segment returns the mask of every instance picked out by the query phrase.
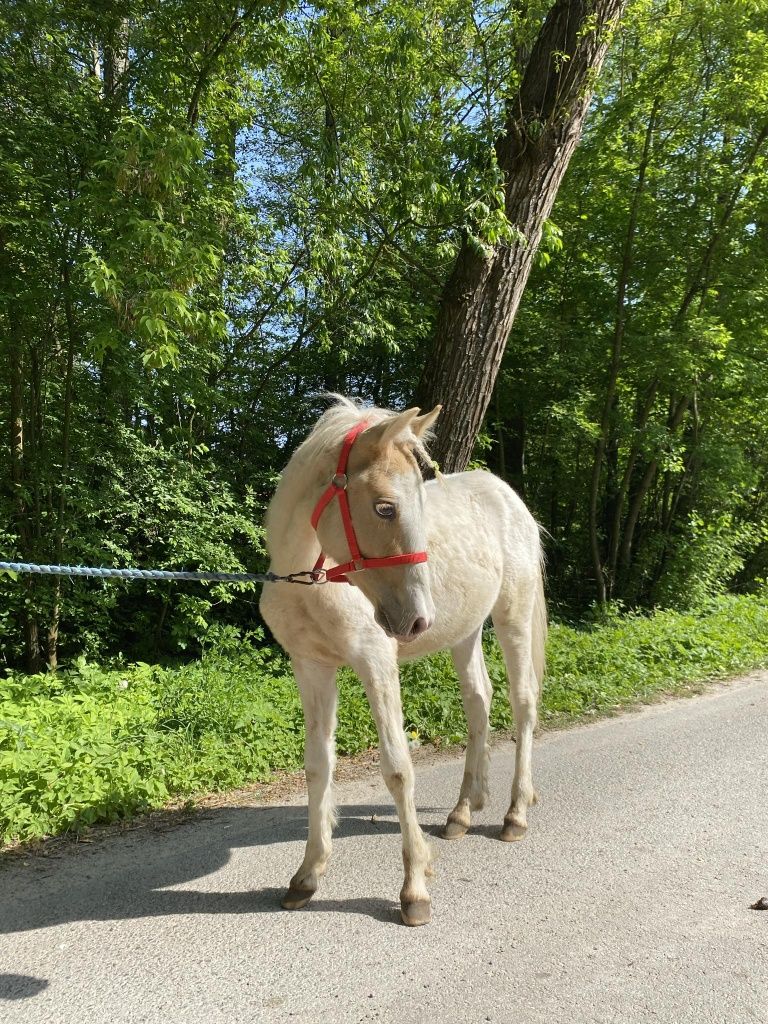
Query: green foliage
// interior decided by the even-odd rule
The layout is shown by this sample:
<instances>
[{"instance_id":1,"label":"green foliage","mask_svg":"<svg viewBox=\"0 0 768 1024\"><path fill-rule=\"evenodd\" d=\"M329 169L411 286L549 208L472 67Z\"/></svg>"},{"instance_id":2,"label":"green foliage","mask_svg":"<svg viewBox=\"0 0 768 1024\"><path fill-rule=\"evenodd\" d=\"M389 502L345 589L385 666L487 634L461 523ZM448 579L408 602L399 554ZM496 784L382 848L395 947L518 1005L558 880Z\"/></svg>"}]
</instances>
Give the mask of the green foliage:
<instances>
[{"instance_id":1,"label":"green foliage","mask_svg":"<svg viewBox=\"0 0 768 1024\"><path fill-rule=\"evenodd\" d=\"M235 633L225 630L200 662L169 669L142 663L106 670L80 659L69 671L33 676L11 675L0 683L0 828L5 841L24 840L120 819L137 811L162 805L172 796L187 796L269 779L275 771L299 767L303 748L303 718L296 688L284 655L262 646L260 636L239 643ZM549 670L542 695L542 722L606 713L689 682L768 664L768 600L756 597L721 598L698 614L612 615L587 628L553 625L548 650ZM402 686L405 730L427 741L457 743L466 735L461 700L450 657L442 654L402 668ZM351 755L376 744L376 733L360 683L347 671L339 674L338 751ZM494 691L490 722L495 730L512 727L502 657L492 632L485 638L485 652Z\"/></svg>"},{"instance_id":2,"label":"green foliage","mask_svg":"<svg viewBox=\"0 0 768 1024\"><path fill-rule=\"evenodd\" d=\"M167 445L154 444L118 422L82 438L84 462L72 475L68 512L80 526L66 545L68 560L77 564L199 569L236 572L263 566L263 507L249 487L238 501L229 486L216 475L206 452L192 446L183 436ZM65 656L82 652L92 659L130 646L134 657L155 659L167 651L199 650L211 622L211 609L217 607L219 620L236 600L238 615L259 597L254 584L169 584L71 580L65 585L67 616L59 631L59 643ZM20 612L27 593L8 575L0 577L0 596L9 620ZM50 579L32 582L34 598L42 608L48 608L54 592ZM3 645L3 660L9 662L19 651L20 638Z\"/></svg>"},{"instance_id":3,"label":"green foliage","mask_svg":"<svg viewBox=\"0 0 768 1024\"><path fill-rule=\"evenodd\" d=\"M606 713L624 704L646 700L681 684L720 677L750 668L764 666L768 661L768 607L764 597L721 597L695 612L656 611L652 615L632 614L610 616L605 624L576 630L560 625L553 625L548 650L548 676L545 684L543 706L544 718Z\"/></svg>"},{"instance_id":4,"label":"green foliage","mask_svg":"<svg viewBox=\"0 0 768 1024\"><path fill-rule=\"evenodd\" d=\"M282 3L250 5L239 14L213 2L111 6L19 0L0 15L0 101L6 114L0 134L0 404L20 429L11 479L2 479L3 554L31 561L236 566L261 554L255 528L276 472L317 413L317 392L331 388L371 395L381 404L401 402L417 375L437 296L463 231L480 246L516 235L507 220L493 145L504 98L519 74L505 32L529 38L542 11L532 5L530 20L492 4L434 0L417 8L397 0L363 11L344 2L287 10ZM8 665L129 650L133 658L177 654L198 643L212 622L227 622L231 589L151 588L147 601L118 587L64 586L37 580L14 590L5 580L1 594L10 611L0 618L1 658ZM247 628L259 622L252 607L241 602L240 623Z\"/></svg>"},{"instance_id":5,"label":"green foliage","mask_svg":"<svg viewBox=\"0 0 768 1024\"><path fill-rule=\"evenodd\" d=\"M0 13L0 405L8 447L0 485L0 554L29 561L229 569L264 567L260 521L276 475L321 409L320 392L334 389L393 407L410 401L422 371L440 298L463 238L478 252L519 239L506 214L495 145L525 60L551 2L500 5L486 0L385 1L364 7L344 0L299 7L277 1L230 8L213 0L118 4L16 0ZM619 28L577 151L535 255L533 276L513 330L476 456L520 491L548 532L551 596L567 614L582 615L604 577L608 597L631 607L686 606L733 588L750 589L768 572L768 292L765 269L768 258L768 47L765 0L699 0L686 4L635 0ZM210 629L259 627L255 596L248 588L15 580L0 578L0 664L15 667L122 654L131 661L197 655Z\"/></svg>"},{"instance_id":6,"label":"green foliage","mask_svg":"<svg viewBox=\"0 0 768 1024\"><path fill-rule=\"evenodd\" d=\"M596 594L596 573L603 575L608 596L631 606L693 606L735 584L749 587L765 560L768 423L765 411L768 358L765 212L768 202L768 53L764 0L736 4L715 0L679 5L640 0L630 6L612 50L584 134L551 215L562 234L562 248L534 270L505 357L492 419L498 423L497 445L488 462L520 488L551 535L550 581L557 600L579 613ZM594 527L590 532L591 484L597 466ZM612 361L615 357L615 391L611 394Z\"/></svg>"},{"instance_id":7,"label":"green foliage","mask_svg":"<svg viewBox=\"0 0 768 1024\"><path fill-rule=\"evenodd\" d=\"M282 657L255 647L244 647L235 662L212 656L175 670L140 663L123 669L101 670L81 659L69 670L58 675L12 676L0 684L0 795L9 815L3 826L4 834L25 837L83 827L96 821L112 821L141 809L159 806L172 795L235 786L251 780L268 778L276 769L293 767L299 762L303 744L302 713Z\"/></svg>"},{"instance_id":8,"label":"green foliage","mask_svg":"<svg viewBox=\"0 0 768 1024\"><path fill-rule=\"evenodd\" d=\"M119 4L14 0L0 12L0 398L7 449L0 485L0 555L11 560L233 570L265 568L261 520L277 473L320 410L319 392L337 389L388 406L408 402L420 376L440 297L462 238L476 251L520 240L507 216L495 145L529 50L550 4L454 0L290 6L280 1L229 8L215 0ZM594 600L597 578L623 607L699 607L731 588L758 589L768 573L768 173L768 41L765 0L635 0L620 27L577 151L535 256L532 280L512 334L476 456L518 488L549 533L549 578L554 605L579 618ZM118 817L180 795L265 777L300 760L303 724L283 656L234 639L260 624L252 586L60 581L0 575L0 665L72 664L58 675L10 675L0 686L0 798L6 834L27 837ZM763 663L766 611L762 599L722 599L701 618L670 612L616 618L604 607L590 630L553 627L543 717L601 712L686 679ZM465 728L449 657L442 655L402 671L406 727L424 738L457 741ZM376 742L361 684L342 672L338 747L351 754ZM511 725L500 651L487 639L495 728ZM83 657L132 662L131 668L101 671ZM150 663L203 653L203 660L170 668Z\"/></svg>"}]
</instances>

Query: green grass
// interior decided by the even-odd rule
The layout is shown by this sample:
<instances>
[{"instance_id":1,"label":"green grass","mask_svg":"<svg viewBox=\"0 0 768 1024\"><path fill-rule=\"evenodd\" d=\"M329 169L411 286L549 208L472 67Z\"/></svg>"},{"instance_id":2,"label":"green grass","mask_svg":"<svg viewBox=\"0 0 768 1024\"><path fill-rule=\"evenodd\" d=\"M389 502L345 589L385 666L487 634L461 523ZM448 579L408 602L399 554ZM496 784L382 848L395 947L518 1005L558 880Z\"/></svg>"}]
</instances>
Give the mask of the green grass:
<instances>
[{"instance_id":1,"label":"green grass","mask_svg":"<svg viewBox=\"0 0 768 1024\"><path fill-rule=\"evenodd\" d=\"M4 842L23 841L123 818L142 810L161 806L172 797L188 796L269 779L276 771L299 767L303 748L303 720L295 685L284 657L274 650L243 645L236 651L210 653L199 662L172 669L142 664L107 670L83 662L55 675L12 675L0 682L0 832ZM549 671L542 698L541 721L559 722L600 714L702 680L768 664L768 597L724 597L697 614L661 611L649 616L619 616L585 629L553 625L548 648ZM459 742L466 728L450 655L443 654L403 668L402 683L406 729L426 741ZM341 754L353 754L376 745L376 734L362 689L350 672L340 673L338 747ZM486 637L486 655L494 689L491 719L494 730L511 728L502 658L492 633Z\"/></svg>"}]
</instances>

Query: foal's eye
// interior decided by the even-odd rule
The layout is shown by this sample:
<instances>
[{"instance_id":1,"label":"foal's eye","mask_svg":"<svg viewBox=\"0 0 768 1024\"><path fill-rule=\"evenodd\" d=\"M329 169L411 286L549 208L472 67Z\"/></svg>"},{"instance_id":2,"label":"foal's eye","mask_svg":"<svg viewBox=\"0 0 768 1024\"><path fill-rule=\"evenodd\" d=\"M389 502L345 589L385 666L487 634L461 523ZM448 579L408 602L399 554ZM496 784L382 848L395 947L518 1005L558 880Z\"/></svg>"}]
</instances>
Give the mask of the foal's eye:
<instances>
[{"instance_id":1,"label":"foal's eye","mask_svg":"<svg viewBox=\"0 0 768 1024\"><path fill-rule=\"evenodd\" d=\"M385 519L394 519L396 515L396 506L389 502L375 502L375 511L378 516Z\"/></svg>"}]
</instances>

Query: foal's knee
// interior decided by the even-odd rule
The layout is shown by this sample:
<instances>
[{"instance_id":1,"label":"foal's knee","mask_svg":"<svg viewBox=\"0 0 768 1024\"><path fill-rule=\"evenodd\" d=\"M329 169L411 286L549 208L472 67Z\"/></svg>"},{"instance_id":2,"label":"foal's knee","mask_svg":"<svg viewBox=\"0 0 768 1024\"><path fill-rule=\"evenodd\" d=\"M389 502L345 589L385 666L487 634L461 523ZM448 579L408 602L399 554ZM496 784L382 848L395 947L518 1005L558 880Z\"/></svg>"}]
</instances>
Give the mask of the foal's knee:
<instances>
[{"instance_id":1,"label":"foal's knee","mask_svg":"<svg viewBox=\"0 0 768 1024\"><path fill-rule=\"evenodd\" d=\"M528 688L520 688L510 694L516 717L525 722L535 722L538 714L538 696Z\"/></svg>"},{"instance_id":2,"label":"foal's knee","mask_svg":"<svg viewBox=\"0 0 768 1024\"><path fill-rule=\"evenodd\" d=\"M401 770L384 770L384 776L385 782L390 793L396 801L403 797L412 778L409 774Z\"/></svg>"},{"instance_id":3,"label":"foal's knee","mask_svg":"<svg viewBox=\"0 0 768 1024\"><path fill-rule=\"evenodd\" d=\"M483 731L487 727L490 703L490 701L485 694L476 691L464 696L465 713L467 718L469 728L471 732Z\"/></svg>"}]
</instances>

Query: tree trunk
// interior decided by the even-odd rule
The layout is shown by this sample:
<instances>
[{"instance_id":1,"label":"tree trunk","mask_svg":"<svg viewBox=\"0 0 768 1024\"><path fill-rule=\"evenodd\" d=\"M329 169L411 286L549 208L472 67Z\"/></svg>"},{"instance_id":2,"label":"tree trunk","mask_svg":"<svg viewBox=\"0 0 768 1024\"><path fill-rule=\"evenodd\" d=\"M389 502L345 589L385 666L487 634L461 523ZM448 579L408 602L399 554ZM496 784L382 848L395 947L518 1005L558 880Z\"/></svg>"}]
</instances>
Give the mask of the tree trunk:
<instances>
[{"instance_id":1,"label":"tree trunk","mask_svg":"<svg viewBox=\"0 0 768 1024\"><path fill-rule=\"evenodd\" d=\"M8 425L8 449L10 465L10 493L18 541L18 549L22 559L32 561L33 557L25 474L24 426L23 343L19 325L22 321L12 297L17 284L13 276L5 238L0 233L0 284L8 294L8 302L6 310L9 392ZM34 583L32 577L26 575L21 583L25 596L21 617L23 626L26 670L34 674L40 670L40 649L38 623L34 599Z\"/></svg>"},{"instance_id":2,"label":"tree trunk","mask_svg":"<svg viewBox=\"0 0 768 1024\"><path fill-rule=\"evenodd\" d=\"M62 278L67 335L67 343L64 379L63 410L61 433L61 477L59 483L58 503L55 530L54 562L58 564L62 562L66 529L66 520L69 486L69 475L71 444L74 358L76 339L76 328L71 291L69 256L65 252L62 268ZM52 608L48 625L46 654L48 671L55 671L58 666L58 643L62 604L61 577L55 579Z\"/></svg>"},{"instance_id":3,"label":"tree trunk","mask_svg":"<svg viewBox=\"0 0 768 1024\"><path fill-rule=\"evenodd\" d=\"M595 447L590 489L589 518L590 547L596 583L598 603L603 606L612 592L613 580L609 573L607 580L602 554L598 526L598 512L600 483L604 460L614 423L617 390L627 316L626 299L633 263L633 255L640 205L642 199L660 101L658 97L653 102L644 138L629 214L629 218L624 243L616 297L616 306L611 357L600 426L600 434ZM615 495L615 502L621 503L621 495Z\"/></svg>"},{"instance_id":4,"label":"tree trunk","mask_svg":"<svg viewBox=\"0 0 768 1024\"><path fill-rule=\"evenodd\" d=\"M460 471L466 467L490 401L499 366L541 236L543 223L549 214L581 132L594 81L606 53L612 31L627 0L556 0L545 20L529 58L518 93L509 101L504 135L496 143L497 160L505 179L505 213L519 233L518 240L483 248L465 237L443 292L431 350L418 389L419 404L428 407L440 402L443 406L434 453L445 472Z\"/></svg>"},{"instance_id":5,"label":"tree trunk","mask_svg":"<svg viewBox=\"0 0 768 1024\"><path fill-rule=\"evenodd\" d=\"M103 92L105 100L111 100L121 88L125 89L124 77L129 67L129 47L130 23L127 18L121 18L108 26L107 36L103 44L103 59L101 63L101 71L103 78ZM96 57L96 64L98 69L98 49L95 49Z\"/></svg>"},{"instance_id":6,"label":"tree trunk","mask_svg":"<svg viewBox=\"0 0 768 1024\"><path fill-rule=\"evenodd\" d=\"M660 460L660 456L652 459L648 464L638 487L633 496L628 513L620 549L620 563L626 573L629 568L631 559L634 537L645 497L654 481ZM667 423L667 433L671 435L679 428L689 408L691 401L691 396L685 395L671 408Z\"/></svg>"},{"instance_id":7,"label":"tree trunk","mask_svg":"<svg viewBox=\"0 0 768 1024\"><path fill-rule=\"evenodd\" d=\"M629 496L636 463L640 455L641 439L654 406L659 386L659 380L654 378L642 399L638 394L636 404L632 446L624 469L613 512L613 520L611 528L608 562L608 574L615 588L617 585L617 578L622 519L625 504Z\"/></svg>"},{"instance_id":8,"label":"tree trunk","mask_svg":"<svg viewBox=\"0 0 768 1024\"><path fill-rule=\"evenodd\" d=\"M12 322L10 326L10 439L11 483L14 496L15 515L19 549L23 559L30 559L31 545L29 517L25 494L23 387L21 343L16 325ZM34 583L28 575L22 583L25 593L25 606L22 614L25 645L26 670L30 673L38 673L41 667L38 623L33 599Z\"/></svg>"}]
</instances>

